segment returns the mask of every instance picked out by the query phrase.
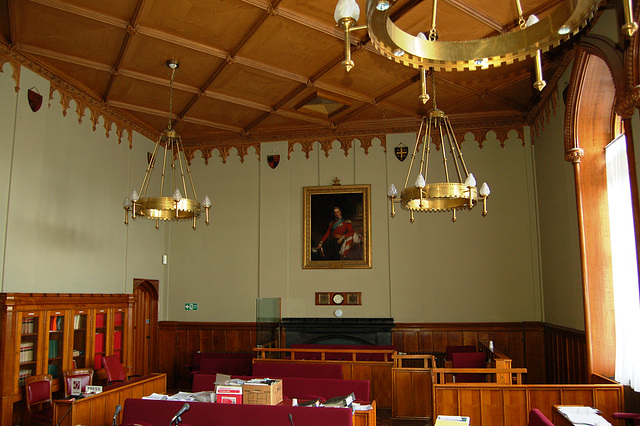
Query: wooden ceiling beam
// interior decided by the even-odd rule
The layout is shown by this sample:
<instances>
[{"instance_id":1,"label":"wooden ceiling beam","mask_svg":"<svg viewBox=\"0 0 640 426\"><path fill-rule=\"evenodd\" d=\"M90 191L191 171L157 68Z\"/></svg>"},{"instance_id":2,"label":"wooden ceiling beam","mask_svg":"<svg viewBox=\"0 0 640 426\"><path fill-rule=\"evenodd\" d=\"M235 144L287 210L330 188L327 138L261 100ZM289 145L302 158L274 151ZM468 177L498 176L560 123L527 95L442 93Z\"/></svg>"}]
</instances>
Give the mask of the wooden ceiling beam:
<instances>
[{"instance_id":1,"label":"wooden ceiling beam","mask_svg":"<svg viewBox=\"0 0 640 426\"><path fill-rule=\"evenodd\" d=\"M16 30L17 26L16 21L17 12L16 7L17 9L17 3L21 0L8 0L7 5L7 10L9 15L8 17L8 21L10 28L10 35L11 39L10 41L11 45L19 44L18 36Z\"/></svg>"},{"instance_id":2,"label":"wooden ceiling beam","mask_svg":"<svg viewBox=\"0 0 640 426\"><path fill-rule=\"evenodd\" d=\"M124 29L126 29L129 22L99 12L57 0L30 0L31 2L53 8L82 17L100 22L109 25Z\"/></svg>"},{"instance_id":3,"label":"wooden ceiling beam","mask_svg":"<svg viewBox=\"0 0 640 426\"><path fill-rule=\"evenodd\" d=\"M500 33L504 31L504 26L499 22L495 20L489 16L480 12L474 8L470 6L463 1L459 0L443 0L453 6L457 9L467 14L479 22Z\"/></svg>"},{"instance_id":4,"label":"wooden ceiling beam","mask_svg":"<svg viewBox=\"0 0 640 426\"><path fill-rule=\"evenodd\" d=\"M133 16L127 28L124 39L117 57L103 96L103 100L107 101L113 84L122 65L123 59L130 45L131 38L135 35L135 29L142 10L146 0L138 0Z\"/></svg>"}]
</instances>

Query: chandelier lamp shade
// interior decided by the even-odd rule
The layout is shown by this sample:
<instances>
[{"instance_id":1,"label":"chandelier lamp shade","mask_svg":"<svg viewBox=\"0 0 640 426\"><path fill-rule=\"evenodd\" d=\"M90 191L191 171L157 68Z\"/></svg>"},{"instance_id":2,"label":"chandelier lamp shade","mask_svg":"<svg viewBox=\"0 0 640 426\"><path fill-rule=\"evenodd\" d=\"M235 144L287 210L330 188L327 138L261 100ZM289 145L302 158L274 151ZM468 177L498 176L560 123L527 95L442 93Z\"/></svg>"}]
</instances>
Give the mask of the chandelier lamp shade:
<instances>
[{"instance_id":1,"label":"chandelier lamp shade","mask_svg":"<svg viewBox=\"0 0 640 426\"><path fill-rule=\"evenodd\" d=\"M423 117L418 131L403 189L398 198L398 191L394 184L390 185L387 195L391 205L391 216L395 217L395 203L400 203L401 207L410 212L410 221L414 222L414 212L440 212L453 211L452 219L455 223L457 210L470 209L482 199L483 207L483 216L487 216L487 198L490 194L489 186L484 182L478 190L476 183L476 179L469 171L464 160L461 148L456 138L449 118L443 111L437 108L435 92L435 83L432 83L434 87L433 98L434 107L430 111L428 115ZM438 148L440 155L432 155L431 162L441 161L443 169L442 181L435 183L428 183L431 176L438 172L429 167L432 144ZM450 169L455 170L456 181L450 178ZM413 186L409 186L409 180L415 175L415 181Z\"/></svg>"},{"instance_id":2,"label":"chandelier lamp shade","mask_svg":"<svg viewBox=\"0 0 640 426\"><path fill-rule=\"evenodd\" d=\"M533 57L536 64L536 80L533 87L541 91L546 85L542 77L541 54L567 40L586 26L595 14L603 0L562 0L548 15L539 20L534 14L525 19L520 0L514 0L519 15L516 30L506 31L495 36L471 40L461 40L449 41L439 40L436 28L437 0L433 0L431 23L431 29L428 36L409 34L395 24L389 17L393 9L394 0L366 0L366 25L355 26L361 13L355 0L339 0L336 7L334 17L339 27L345 32L345 58L343 64L348 72L356 65L351 58L350 41L350 32L366 28L373 44L380 53L398 63L418 69L429 69L439 71L458 71L483 69L507 65ZM632 19L632 0L623 0L625 23L620 30L631 38L639 26Z\"/></svg>"},{"instance_id":3,"label":"chandelier lamp shade","mask_svg":"<svg viewBox=\"0 0 640 426\"><path fill-rule=\"evenodd\" d=\"M196 229L196 222L201 213L205 213L205 223L209 224L209 212L211 205L211 199L206 195L202 202L197 201L197 196L190 170L187 166L182 141L180 137L172 127L173 87L175 74L179 66L178 60L168 60L165 65L170 69L170 90L169 121L168 128L161 133L156 142L139 191L133 190L131 195L126 197L123 202L123 207L125 211L125 224L128 224L129 213L132 219L142 217L155 220L155 226L158 230L160 220L172 221L193 220L193 229ZM158 195L148 195L151 176L159 160L162 167Z\"/></svg>"}]
</instances>

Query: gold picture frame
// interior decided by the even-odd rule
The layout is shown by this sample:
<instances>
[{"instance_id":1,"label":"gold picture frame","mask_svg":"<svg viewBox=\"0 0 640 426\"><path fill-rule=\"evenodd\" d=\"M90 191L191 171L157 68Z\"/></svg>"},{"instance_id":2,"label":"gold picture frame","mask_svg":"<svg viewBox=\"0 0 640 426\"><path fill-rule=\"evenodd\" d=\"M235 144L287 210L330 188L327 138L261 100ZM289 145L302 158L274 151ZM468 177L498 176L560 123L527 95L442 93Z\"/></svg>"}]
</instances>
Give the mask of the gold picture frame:
<instances>
[{"instance_id":1,"label":"gold picture frame","mask_svg":"<svg viewBox=\"0 0 640 426\"><path fill-rule=\"evenodd\" d=\"M335 185L331 186L304 187L304 213L303 222L304 226L303 269L336 269L371 268L371 218L370 199L371 185Z\"/></svg>"}]
</instances>

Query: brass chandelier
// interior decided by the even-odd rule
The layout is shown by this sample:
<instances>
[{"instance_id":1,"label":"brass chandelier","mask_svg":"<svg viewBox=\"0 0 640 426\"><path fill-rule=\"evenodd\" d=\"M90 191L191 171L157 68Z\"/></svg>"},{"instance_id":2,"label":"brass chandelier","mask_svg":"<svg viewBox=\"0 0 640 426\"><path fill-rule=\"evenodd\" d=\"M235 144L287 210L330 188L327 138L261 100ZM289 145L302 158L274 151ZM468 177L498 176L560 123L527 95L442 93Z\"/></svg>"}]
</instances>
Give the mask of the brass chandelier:
<instances>
[{"instance_id":1,"label":"brass chandelier","mask_svg":"<svg viewBox=\"0 0 640 426\"><path fill-rule=\"evenodd\" d=\"M178 60L168 60L165 65L170 69L170 95L168 128L161 133L157 140L146 170L139 194L135 189L130 196L125 197L123 204L125 212L125 224L128 224L128 213L134 219L139 216L155 220L155 226L158 230L160 220L175 221L193 219L193 229L196 229L196 221L203 210L205 214L205 223L209 224L209 210L212 202L209 197L205 196L202 202L198 202L194 184L184 156L184 148L180 136L172 128L173 86L175 74L179 66ZM165 147L162 157L162 171L158 196L147 196L147 192L151 178L161 146ZM165 179L167 172L170 176L170 184L165 185ZM194 197L189 198L189 188ZM168 195L162 195L165 190Z\"/></svg>"},{"instance_id":2,"label":"brass chandelier","mask_svg":"<svg viewBox=\"0 0 640 426\"><path fill-rule=\"evenodd\" d=\"M565 0L547 16L540 21L534 14L525 20L520 0L515 0L518 13L518 30L483 39L460 41L439 41L436 28L437 0L433 0L432 22L428 37L421 33L416 36L407 33L394 24L389 17L394 0L366 0L366 25L355 26L361 13L355 0L339 0L336 6L334 17L339 27L343 29L345 34L345 58L342 64L348 72L355 65L351 57L350 32L366 29L374 46L385 56L401 64L420 69L424 88L425 70L450 71L476 70L505 65L531 57L535 58L536 66L536 80L533 87L541 91L546 85L542 76L541 53L561 43L580 31L591 20L602 0ZM623 0L625 23L621 29L627 36L632 36L639 26L632 19L632 0ZM424 89L419 98L426 103Z\"/></svg>"},{"instance_id":3,"label":"brass chandelier","mask_svg":"<svg viewBox=\"0 0 640 426\"><path fill-rule=\"evenodd\" d=\"M398 192L394 184L390 185L387 195L391 204L391 217L395 216L395 203L400 203L402 207L410 212L410 221L414 222L414 212L434 212L453 211L452 221L456 222L456 210L470 209L482 199L483 205L483 216L487 216L486 202L490 192L489 186L484 182L478 191L474 176L468 170L459 144L455 136L449 119L443 111L437 108L435 86L435 81L432 74L433 106L428 115L423 117L417 135L403 189L398 200ZM443 169L444 182L432 183L427 183L429 176L429 162L432 143L439 147ZM413 186L408 186L420 144L422 144L420 159L417 169L417 177ZM450 179L448 162L452 162L455 169L457 180Z\"/></svg>"}]
</instances>

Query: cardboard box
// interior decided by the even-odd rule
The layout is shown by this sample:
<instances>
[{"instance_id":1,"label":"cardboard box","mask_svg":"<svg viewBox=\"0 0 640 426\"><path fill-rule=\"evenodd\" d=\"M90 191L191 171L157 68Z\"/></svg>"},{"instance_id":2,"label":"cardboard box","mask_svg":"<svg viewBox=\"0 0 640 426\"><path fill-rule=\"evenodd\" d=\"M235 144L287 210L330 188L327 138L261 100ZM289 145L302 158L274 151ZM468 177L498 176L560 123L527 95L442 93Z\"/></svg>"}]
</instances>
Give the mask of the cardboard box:
<instances>
[{"instance_id":1,"label":"cardboard box","mask_svg":"<svg viewBox=\"0 0 640 426\"><path fill-rule=\"evenodd\" d=\"M282 379L269 379L269 383L263 383L254 381L252 382L246 382L243 386L243 404L262 405L276 405L283 401L282 383Z\"/></svg>"},{"instance_id":2,"label":"cardboard box","mask_svg":"<svg viewBox=\"0 0 640 426\"><path fill-rule=\"evenodd\" d=\"M239 404L243 404L243 386L235 385L216 385L216 403Z\"/></svg>"}]
</instances>

